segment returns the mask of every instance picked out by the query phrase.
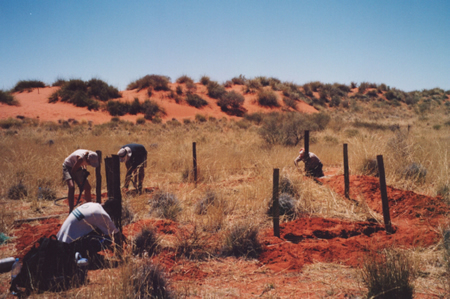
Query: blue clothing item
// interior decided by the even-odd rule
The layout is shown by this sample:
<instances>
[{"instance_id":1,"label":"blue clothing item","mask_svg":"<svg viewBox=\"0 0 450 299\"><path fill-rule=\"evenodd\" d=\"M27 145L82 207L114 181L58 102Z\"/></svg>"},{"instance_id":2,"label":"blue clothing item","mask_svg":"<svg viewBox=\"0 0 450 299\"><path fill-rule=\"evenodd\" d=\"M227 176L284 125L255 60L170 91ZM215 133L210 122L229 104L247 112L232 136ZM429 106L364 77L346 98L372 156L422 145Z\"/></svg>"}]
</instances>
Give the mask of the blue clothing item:
<instances>
[{"instance_id":1,"label":"blue clothing item","mask_svg":"<svg viewBox=\"0 0 450 299\"><path fill-rule=\"evenodd\" d=\"M123 148L127 147L131 149L131 157L127 160L126 164L127 168L136 168L143 163L145 163L147 159L147 151L143 145L134 143L130 143L123 146L121 147ZM143 165L144 167L147 165Z\"/></svg>"}]
</instances>

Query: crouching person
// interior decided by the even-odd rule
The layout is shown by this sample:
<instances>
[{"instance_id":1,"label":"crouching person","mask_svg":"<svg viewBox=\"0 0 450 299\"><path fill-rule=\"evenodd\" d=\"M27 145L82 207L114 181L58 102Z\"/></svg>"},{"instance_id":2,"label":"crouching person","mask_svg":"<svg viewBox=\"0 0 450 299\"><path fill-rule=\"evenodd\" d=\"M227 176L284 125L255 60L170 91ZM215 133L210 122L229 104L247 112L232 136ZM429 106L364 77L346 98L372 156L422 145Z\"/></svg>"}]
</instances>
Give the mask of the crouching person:
<instances>
[{"instance_id":1,"label":"crouching person","mask_svg":"<svg viewBox=\"0 0 450 299\"><path fill-rule=\"evenodd\" d=\"M308 176L310 176L316 178L322 177L324 176L323 169L323 165L319 158L313 153L309 151L309 158L306 154L304 148L303 148L301 149L300 149L298 157L295 158L294 163L297 167L298 163L298 162L303 161L305 164L305 170Z\"/></svg>"},{"instance_id":2,"label":"crouching person","mask_svg":"<svg viewBox=\"0 0 450 299\"><path fill-rule=\"evenodd\" d=\"M110 216L113 213L114 203L112 199L108 199L103 205L91 202L83 204L72 211L62 225L56 236L58 240L67 243L71 243L75 242L74 246L81 255L89 259L90 264L98 266L102 263L102 258L96 253L108 248L113 250L113 245L117 244L121 248L122 243L125 239L119 230L114 224Z\"/></svg>"}]
</instances>

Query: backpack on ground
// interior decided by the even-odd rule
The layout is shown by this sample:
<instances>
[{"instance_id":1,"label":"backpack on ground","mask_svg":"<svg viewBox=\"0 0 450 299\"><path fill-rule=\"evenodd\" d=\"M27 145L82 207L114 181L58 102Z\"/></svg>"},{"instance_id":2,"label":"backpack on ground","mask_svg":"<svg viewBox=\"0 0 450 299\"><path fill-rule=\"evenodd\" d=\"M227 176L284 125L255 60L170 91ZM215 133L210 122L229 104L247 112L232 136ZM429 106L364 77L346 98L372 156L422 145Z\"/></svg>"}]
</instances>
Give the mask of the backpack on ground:
<instances>
[{"instance_id":1,"label":"backpack on ground","mask_svg":"<svg viewBox=\"0 0 450 299\"><path fill-rule=\"evenodd\" d=\"M30 250L24 257L22 261L22 267L18 275L12 279L10 291L17 293L24 289L27 294L33 291L41 292L44 291L62 291L74 286L78 286L85 282L85 272L77 266L75 246L64 242L58 241L55 234L48 238L44 237L37 241Z\"/></svg>"}]
</instances>

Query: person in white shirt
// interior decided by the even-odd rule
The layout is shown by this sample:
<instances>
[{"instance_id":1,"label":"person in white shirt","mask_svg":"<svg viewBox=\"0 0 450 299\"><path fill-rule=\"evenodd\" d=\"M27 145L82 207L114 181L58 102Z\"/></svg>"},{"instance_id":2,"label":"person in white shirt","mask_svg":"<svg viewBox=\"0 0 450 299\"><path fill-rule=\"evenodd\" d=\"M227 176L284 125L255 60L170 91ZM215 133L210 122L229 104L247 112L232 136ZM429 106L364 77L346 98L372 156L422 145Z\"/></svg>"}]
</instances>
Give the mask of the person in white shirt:
<instances>
[{"instance_id":1,"label":"person in white shirt","mask_svg":"<svg viewBox=\"0 0 450 299\"><path fill-rule=\"evenodd\" d=\"M69 213L73 210L75 204L74 201L74 196L75 190L74 181L85 193L85 200L90 203L91 199L91 187L87 178L87 174L86 167L91 166L95 168L99 166L99 161L97 153L95 152L83 149L80 149L75 151L66 158L63 164L63 180L67 182L68 189L68 193Z\"/></svg>"},{"instance_id":2,"label":"person in white shirt","mask_svg":"<svg viewBox=\"0 0 450 299\"><path fill-rule=\"evenodd\" d=\"M307 157L304 148L301 148L298 157L295 158L294 163L297 167L299 161L303 161L305 164L305 170L308 176L311 176L317 178L322 177L324 176L323 169L323 165L319 158L313 153L309 151L309 157Z\"/></svg>"},{"instance_id":3,"label":"person in white shirt","mask_svg":"<svg viewBox=\"0 0 450 299\"><path fill-rule=\"evenodd\" d=\"M114 205L112 199L109 199L102 205L98 203L88 202L74 209L69 215L64 222L56 236L58 240L67 243L71 243L76 240L89 234L93 233L106 236L113 240L121 235L119 231L111 219L110 214Z\"/></svg>"}]
</instances>

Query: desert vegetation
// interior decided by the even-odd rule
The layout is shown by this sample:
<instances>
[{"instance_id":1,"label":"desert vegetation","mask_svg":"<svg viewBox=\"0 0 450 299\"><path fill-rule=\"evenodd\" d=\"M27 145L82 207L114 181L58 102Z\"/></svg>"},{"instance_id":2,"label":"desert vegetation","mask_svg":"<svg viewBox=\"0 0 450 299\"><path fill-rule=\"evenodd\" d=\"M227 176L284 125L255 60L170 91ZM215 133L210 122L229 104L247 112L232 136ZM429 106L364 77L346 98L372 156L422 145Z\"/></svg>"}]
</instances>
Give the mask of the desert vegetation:
<instances>
[{"instance_id":1,"label":"desert vegetation","mask_svg":"<svg viewBox=\"0 0 450 299\"><path fill-rule=\"evenodd\" d=\"M280 169L281 224L300 219L331 218L351 222L364 221L382 223L382 216L369 208L361 194L355 197L361 204L346 199L328 186L305 178L304 168L294 166L293 161L303 144L304 130L310 130L310 150L321 158L326 173L342 175L342 144L348 144L351 175L376 176L376 155L383 155L388 186L429 196L438 203L450 205L449 158L449 93L439 89L408 93L380 84L341 85L311 82L301 86L272 78L260 77L250 80L240 76L232 79L231 83L254 95L261 105L273 107L289 101L290 110L267 113L245 113L237 120L207 118L199 112L195 122L178 120L132 123L115 118L104 124L35 122L25 119L1 120L0 146L3 150L0 162L0 233L11 238L0 253L0 258L14 256L13 238L15 227L14 220L53 214L62 211L53 201L67 192L61 181L61 163L68 154L78 148L101 150L104 156L115 154L122 145L131 142L144 143L149 153L144 185L153 191L141 195L123 194L123 201L130 213L129 224L148 222L136 235L129 234L130 245L120 266L99 271L87 286L67 291L65 296L97 297L101 295L117 298L129 296L193 297L256 296L288 297L303 292L312 296L331 297L346 294L357 297L379 297L394 289L398 298L410 298L414 294L444 298L449 295L449 246L444 237L450 228L449 221L434 229L441 232L441 239L432 246L421 246L420 240L408 248L392 248L368 254L361 267L352 267L336 262L306 263L302 270L273 272L265 266L255 266L266 245L268 232L272 229L271 207L273 168ZM116 117L127 113L143 113L146 119L161 119L162 109L150 99L142 103L137 99L130 103L121 104L115 100L106 100L107 110ZM203 76L199 82L207 88L207 96L213 98L223 110L240 109L243 95ZM129 85L130 89L151 89L152 93L167 92L170 85L167 77L146 76ZM320 111L311 115L295 112L295 104L302 101L312 104ZM194 182L192 164L192 142L197 146L198 179ZM298 289L286 284L283 279L297 286L306 280L311 288ZM175 82L187 88L192 79L182 76ZM90 93L87 82L70 82L86 86L86 96ZM2 273L0 280L6 283L9 277ZM246 293L247 286L258 293ZM97 182L91 175L92 186ZM44 189L45 197L39 195Z\"/></svg>"}]
</instances>

